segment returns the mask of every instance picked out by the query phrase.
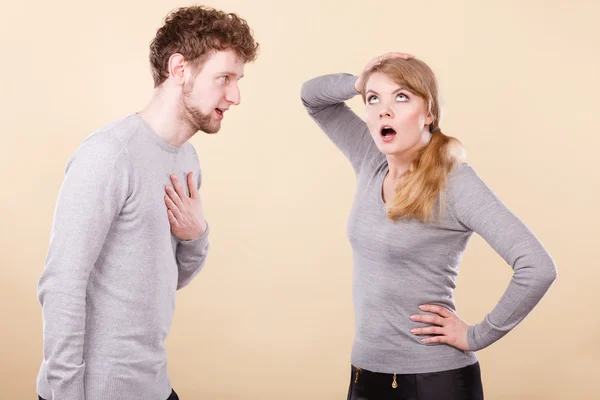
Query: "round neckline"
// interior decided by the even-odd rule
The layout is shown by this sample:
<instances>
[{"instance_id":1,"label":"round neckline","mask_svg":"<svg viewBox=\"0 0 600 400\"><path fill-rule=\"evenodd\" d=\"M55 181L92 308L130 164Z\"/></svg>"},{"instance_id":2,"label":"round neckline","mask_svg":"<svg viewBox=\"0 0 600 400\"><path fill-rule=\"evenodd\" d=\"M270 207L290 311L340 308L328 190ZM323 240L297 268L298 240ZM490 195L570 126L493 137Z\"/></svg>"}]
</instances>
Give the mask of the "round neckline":
<instances>
[{"instance_id":1,"label":"round neckline","mask_svg":"<svg viewBox=\"0 0 600 400\"><path fill-rule=\"evenodd\" d=\"M167 142L156 133L141 117L138 113L132 114L138 121L140 127L146 132L148 137L157 145L164 150L170 153L178 154L181 148L174 146Z\"/></svg>"},{"instance_id":2,"label":"round neckline","mask_svg":"<svg viewBox=\"0 0 600 400\"><path fill-rule=\"evenodd\" d=\"M383 192L383 185L386 177L389 173L389 166L387 160L384 160L383 164L380 168L380 172L378 178L377 184L378 190L378 194L377 196L379 205L384 207L386 209L387 205L386 201L384 201Z\"/></svg>"}]
</instances>

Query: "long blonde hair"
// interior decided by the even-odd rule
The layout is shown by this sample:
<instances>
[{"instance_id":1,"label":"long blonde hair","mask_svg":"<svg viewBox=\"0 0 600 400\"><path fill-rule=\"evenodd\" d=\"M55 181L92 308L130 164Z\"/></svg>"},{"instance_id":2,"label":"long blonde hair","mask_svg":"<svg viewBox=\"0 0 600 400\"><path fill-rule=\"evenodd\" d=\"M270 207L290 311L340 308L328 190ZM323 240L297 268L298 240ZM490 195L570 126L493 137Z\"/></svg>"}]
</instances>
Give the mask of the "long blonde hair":
<instances>
[{"instance_id":1,"label":"long blonde hair","mask_svg":"<svg viewBox=\"0 0 600 400\"><path fill-rule=\"evenodd\" d=\"M412 59L388 59L374 66L364 74L360 92L365 102L365 86L371 74L378 72L384 74L397 84L424 99L427 106L427 110L434 119L428 128L432 131L430 142L418 152L407 172L400 177L397 183L396 194L392 200L387 202L387 216L394 221L415 218L423 222L429 222L437 215L441 215L444 206L443 191L450 173L457 164L464 160L465 154L463 146L458 139L446 135L439 129L440 113L438 86L434 73L425 63L413 57ZM434 209L437 200L439 207L439 214L435 214Z\"/></svg>"}]
</instances>

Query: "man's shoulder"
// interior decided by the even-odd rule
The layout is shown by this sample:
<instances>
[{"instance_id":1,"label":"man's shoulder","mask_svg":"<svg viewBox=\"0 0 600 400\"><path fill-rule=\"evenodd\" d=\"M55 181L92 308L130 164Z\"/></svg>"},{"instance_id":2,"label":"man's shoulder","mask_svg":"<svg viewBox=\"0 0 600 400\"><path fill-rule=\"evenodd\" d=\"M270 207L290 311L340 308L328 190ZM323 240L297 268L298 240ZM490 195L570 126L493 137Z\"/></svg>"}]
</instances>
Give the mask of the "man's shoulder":
<instances>
[{"instance_id":1,"label":"man's shoulder","mask_svg":"<svg viewBox=\"0 0 600 400\"><path fill-rule=\"evenodd\" d=\"M116 165L120 160L124 161L128 157L129 147L132 138L139 130L139 123L133 114L105 125L97 129L86 137L73 155L69 163L70 164L77 160L86 164L91 163L99 167L103 165Z\"/></svg>"},{"instance_id":2,"label":"man's shoulder","mask_svg":"<svg viewBox=\"0 0 600 400\"><path fill-rule=\"evenodd\" d=\"M131 140L134 135L139 132L140 126L139 117L133 114L107 124L97 129L86 138L82 144L93 145L109 149L118 150L128 147Z\"/></svg>"}]
</instances>

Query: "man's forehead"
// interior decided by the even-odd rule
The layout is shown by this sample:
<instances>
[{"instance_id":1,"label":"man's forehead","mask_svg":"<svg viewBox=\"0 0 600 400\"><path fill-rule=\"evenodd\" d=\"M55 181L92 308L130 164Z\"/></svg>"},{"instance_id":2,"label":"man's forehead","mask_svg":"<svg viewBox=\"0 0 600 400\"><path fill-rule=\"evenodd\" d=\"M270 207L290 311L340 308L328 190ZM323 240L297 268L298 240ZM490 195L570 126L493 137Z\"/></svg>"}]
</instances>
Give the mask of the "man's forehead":
<instances>
[{"instance_id":1,"label":"man's forehead","mask_svg":"<svg viewBox=\"0 0 600 400\"><path fill-rule=\"evenodd\" d=\"M208 57L207 61L215 64L240 65L244 65L242 57L235 51L231 49L226 49L224 50L219 50L215 51Z\"/></svg>"}]
</instances>

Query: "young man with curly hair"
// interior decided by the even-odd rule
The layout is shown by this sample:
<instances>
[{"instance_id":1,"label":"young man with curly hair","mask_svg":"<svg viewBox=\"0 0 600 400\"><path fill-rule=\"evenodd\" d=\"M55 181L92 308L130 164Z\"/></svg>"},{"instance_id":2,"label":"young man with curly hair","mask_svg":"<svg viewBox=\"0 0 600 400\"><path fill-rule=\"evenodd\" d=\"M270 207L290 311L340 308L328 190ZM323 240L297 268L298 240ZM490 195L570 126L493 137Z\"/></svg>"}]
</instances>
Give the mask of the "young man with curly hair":
<instances>
[{"instance_id":1,"label":"young man with curly hair","mask_svg":"<svg viewBox=\"0 0 600 400\"><path fill-rule=\"evenodd\" d=\"M204 265L208 248L208 226L205 220L198 191L201 183L200 167L196 152L188 141L196 132L217 133L228 107L240 103L238 81L242 78L245 63L256 60L258 46L245 20L235 15L209 8L195 6L178 9L169 14L149 47L155 90L153 98L143 110L98 129L84 141L69 161L56 206L49 247L43 272L38 285L38 295L43 311L44 356L37 380L38 397L48 400L178 399L168 378L165 341L171 325L176 291L190 283Z\"/></svg>"}]
</instances>

